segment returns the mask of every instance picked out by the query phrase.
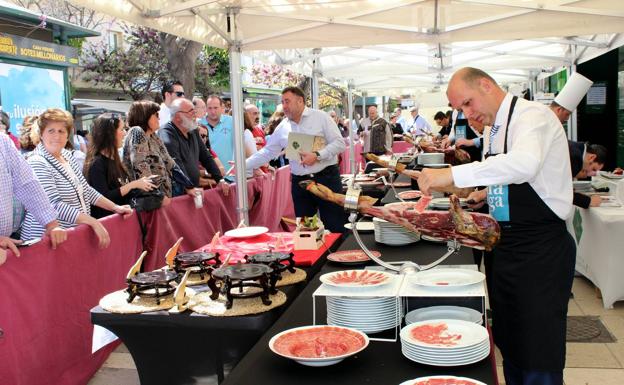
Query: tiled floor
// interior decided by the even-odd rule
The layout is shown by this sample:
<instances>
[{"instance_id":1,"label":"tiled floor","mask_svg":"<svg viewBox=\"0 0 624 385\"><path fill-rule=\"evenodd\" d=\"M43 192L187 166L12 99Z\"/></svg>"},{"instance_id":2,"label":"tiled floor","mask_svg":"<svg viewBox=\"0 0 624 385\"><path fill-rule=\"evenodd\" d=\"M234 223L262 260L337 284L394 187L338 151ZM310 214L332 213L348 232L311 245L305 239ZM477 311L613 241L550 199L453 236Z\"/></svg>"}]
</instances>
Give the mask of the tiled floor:
<instances>
[{"instance_id":1,"label":"tiled floor","mask_svg":"<svg viewBox=\"0 0 624 385\"><path fill-rule=\"evenodd\" d=\"M597 315L618 341L614 343L568 343L567 350L566 368L564 372L565 385L624 385L624 301L617 302L613 309L604 309L601 300L597 297L593 285L587 280L578 276L574 281L573 289L574 297L569 304L569 315ZM132 359L126 348L122 344L109 358L88 384L93 385L134 385L139 384L138 376ZM198 384L207 385L217 384L216 376L198 379ZM502 373L502 367L499 366L499 383L504 385L504 379ZM497 351L497 363L502 365L502 360Z\"/></svg>"}]
</instances>

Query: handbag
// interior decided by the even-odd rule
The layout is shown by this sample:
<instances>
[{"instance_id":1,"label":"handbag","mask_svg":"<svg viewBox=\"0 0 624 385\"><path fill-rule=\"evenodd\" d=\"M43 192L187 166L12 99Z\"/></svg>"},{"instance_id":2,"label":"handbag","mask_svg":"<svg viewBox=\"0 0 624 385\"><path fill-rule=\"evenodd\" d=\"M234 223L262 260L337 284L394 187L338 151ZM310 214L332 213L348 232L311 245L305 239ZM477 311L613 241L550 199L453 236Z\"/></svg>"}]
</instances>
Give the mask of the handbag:
<instances>
[{"instance_id":1,"label":"handbag","mask_svg":"<svg viewBox=\"0 0 624 385\"><path fill-rule=\"evenodd\" d=\"M165 194L159 188L149 191L145 191L137 189L133 189L131 192L131 197L129 201L130 206L138 212L142 212L151 211L157 209L161 207Z\"/></svg>"},{"instance_id":2,"label":"handbag","mask_svg":"<svg viewBox=\"0 0 624 385\"><path fill-rule=\"evenodd\" d=\"M183 195L185 194L187 189L194 188L195 186L190 180L188 176L184 172L176 163L171 170L172 194L173 197Z\"/></svg>"}]
</instances>

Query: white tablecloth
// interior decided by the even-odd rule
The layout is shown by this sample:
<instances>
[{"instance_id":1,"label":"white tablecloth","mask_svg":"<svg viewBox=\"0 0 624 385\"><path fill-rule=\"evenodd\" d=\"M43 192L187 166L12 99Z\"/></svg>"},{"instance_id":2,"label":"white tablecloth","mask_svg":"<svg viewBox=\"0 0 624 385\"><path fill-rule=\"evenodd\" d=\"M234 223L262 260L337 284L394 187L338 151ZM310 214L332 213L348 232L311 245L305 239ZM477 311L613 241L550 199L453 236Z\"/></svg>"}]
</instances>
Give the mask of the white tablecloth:
<instances>
[{"instance_id":1,"label":"white tablecloth","mask_svg":"<svg viewBox=\"0 0 624 385\"><path fill-rule=\"evenodd\" d=\"M576 270L592 281L602 291L603 304L604 308L612 308L614 303L619 300L624 300L624 207L596 207L587 209L576 208L573 217L567 221L568 229L577 242Z\"/></svg>"}]
</instances>

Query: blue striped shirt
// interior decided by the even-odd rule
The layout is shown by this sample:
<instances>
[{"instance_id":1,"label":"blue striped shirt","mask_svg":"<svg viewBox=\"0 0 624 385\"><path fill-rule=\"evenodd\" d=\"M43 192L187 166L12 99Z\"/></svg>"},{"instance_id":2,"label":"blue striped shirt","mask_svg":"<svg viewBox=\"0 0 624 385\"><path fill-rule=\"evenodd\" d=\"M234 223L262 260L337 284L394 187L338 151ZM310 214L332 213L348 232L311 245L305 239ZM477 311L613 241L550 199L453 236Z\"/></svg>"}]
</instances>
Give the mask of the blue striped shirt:
<instances>
[{"instance_id":1,"label":"blue striped shirt","mask_svg":"<svg viewBox=\"0 0 624 385\"><path fill-rule=\"evenodd\" d=\"M66 171L64 166L45 149L40 143L28 161L36 177L40 182L52 205L57 211L60 225L65 229L76 225L77 218L80 213L90 214L90 205L94 205L102 195L89 185L83 175L78 164L69 151L63 149L61 154L68 162L76 177L79 186L75 184L74 178ZM32 213L27 212L21 234L21 239L26 240L41 236L44 232L44 228L35 219ZM84 212L81 202L80 194L85 202Z\"/></svg>"},{"instance_id":2,"label":"blue striped shirt","mask_svg":"<svg viewBox=\"0 0 624 385\"><path fill-rule=\"evenodd\" d=\"M28 164L18 152L10 138L6 135L0 135L0 211L2 214L0 217L0 236L9 236L14 228L13 217L13 196L25 206L28 211L32 213L31 216L42 227L56 219L57 215L41 186L38 182Z\"/></svg>"}]
</instances>

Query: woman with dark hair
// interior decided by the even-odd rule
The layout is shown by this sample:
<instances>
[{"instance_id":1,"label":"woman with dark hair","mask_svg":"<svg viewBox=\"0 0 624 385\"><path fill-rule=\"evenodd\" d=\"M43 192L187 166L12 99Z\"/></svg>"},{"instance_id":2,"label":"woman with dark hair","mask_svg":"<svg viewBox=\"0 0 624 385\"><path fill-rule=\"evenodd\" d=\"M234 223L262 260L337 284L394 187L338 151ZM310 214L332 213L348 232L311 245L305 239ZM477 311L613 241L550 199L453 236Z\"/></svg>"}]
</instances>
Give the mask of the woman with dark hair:
<instances>
[{"instance_id":1,"label":"woman with dark hair","mask_svg":"<svg viewBox=\"0 0 624 385\"><path fill-rule=\"evenodd\" d=\"M136 101L130 107L127 117L127 121L130 128L126 136L123 147L123 163L130 179L135 180L146 177L156 176L165 195L164 205L168 204L169 199L172 195L172 174L175 163L160 138L155 134L159 127L159 105L150 101Z\"/></svg>"},{"instance_id":2,"label":"woman with dark hair","mask_svg":"<svg viewBox=\"0 0 624 385\"><path fill-rule=\"evenodd\" d=\"M121 162L118 150L123 144L124 134L124 123L122 117L117 114L105 113L95 118L91 131L91 137L85 162L84 171L88 183L104 196L119 205L129 204L129 192L133 189L138 189L148 191L158 187L152 183L153 176L148 176L129 182L128 174ZM91 211L93 217L100 218L113 213L92 205Z\"/></svg>"},{"instance_id":3,"label":"woman with dark hair","mask_svg":"<svg viewBox=\"0 0 624 385\"><path fill-rule=\"evenodd\" d=\"M248 111L244 111L244 139L245 157L247 158L257 152L256 142L253 136L253 132L254 126L253 119Z\"/></svg>"}]
</instances>

